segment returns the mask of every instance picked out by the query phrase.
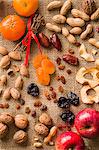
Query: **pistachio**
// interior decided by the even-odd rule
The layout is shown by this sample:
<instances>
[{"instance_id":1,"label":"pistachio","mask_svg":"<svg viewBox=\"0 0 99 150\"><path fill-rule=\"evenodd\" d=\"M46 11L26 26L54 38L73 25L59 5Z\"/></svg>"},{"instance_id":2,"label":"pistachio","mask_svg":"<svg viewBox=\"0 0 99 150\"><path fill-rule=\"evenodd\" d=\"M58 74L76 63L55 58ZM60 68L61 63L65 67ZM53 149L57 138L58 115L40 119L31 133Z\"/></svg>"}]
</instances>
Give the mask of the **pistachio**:
<instances>
[{"instance_id":1,"label":"pistachio","mask_svg":"<svg viewBox=\"0 0 99 150\"><path fill-rule=\"evenodd\" d=\"M15 88L22 89L23 85L23 80L21 76L20 76L16 79L15 84Z\"/></svg>"},{"instance_id":2,"label":"pistachio","mask_svg":"<svg viewBox=\"0 0 99 150\"><path fill-rule=\"evenodd\" d=\"M21 64L20 71L20 73L22 76L29 77L29 71L27 67L23 64Z\"/></svg>"},{"instance_id":3,"label":"pistachio","mask_svg":"<svg viewBox=\"0 0 99 150\"><path fill-rule=\"evenodd\" d=\"M7 76L6 75L2 75L0 78L0 85L3 86L7 84Z\"/></svg>"},{"instance_id":4,"label":"pistachio","mask_svg":"<svg viewBox=\"0 0 99 150\"><path fill-rule=\"evenodd\" d=\"M0 61L0 66L1 68L5 68L10 65L10 57L7 55L5 55L5 57L4 55Z\"/></svg>"},{"instance_id":5,"label":"pistachio","mask_svg":"<svg viewBox=\"0 0 99 150\"><path fill-rule=\"evenodd\" d=\"M9 100L11 97L10 89L12 88L8 87L7 90L6 88L3 94L3 99Z\"/></svg>"},{"instance_id":6,"label":"pistachio","mask_svg":"<svg viewBox=\"0 0 99 150\"><path fill-rule=\"evenodd\" d=\"M8 54L10 58L12 58L14 60L20 61L22 59L21 56L20 52L16 50L14 51L12 51Z\"/></svg>"},{"instance_id":7,"label":"pistachio","mask_svg":"<svg viewBox=\"0 0 99 150\"><path fill-rule=\"evenodd\" d=\"M20 97L21 96L19 91L17 89L13 88L10 89L12 90L10 90L12 98L15 98L13 99L18 100Z\"/></svg>"},{"instance_id":8,"label":"pistachio","mask_svg":"<svg viewBox=\"0 0 99 150\"><path fill-rule=\"evenodd\" d=\"M1 46L0 47L0 54L5 56L6 54L7 56L8 52L6 48Z\"/></svg>"}]
</instances>

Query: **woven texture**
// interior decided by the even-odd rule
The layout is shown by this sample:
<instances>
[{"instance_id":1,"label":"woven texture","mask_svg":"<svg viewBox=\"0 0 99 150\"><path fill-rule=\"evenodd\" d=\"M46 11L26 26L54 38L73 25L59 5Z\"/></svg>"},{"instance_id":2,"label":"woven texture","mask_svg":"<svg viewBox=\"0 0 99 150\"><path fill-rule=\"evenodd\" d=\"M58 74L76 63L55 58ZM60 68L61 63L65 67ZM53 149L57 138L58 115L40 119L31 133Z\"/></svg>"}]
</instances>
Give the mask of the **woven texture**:
<instances>
[{"instance_id":1,"label":"woven texture","mask_svg":"<svg viewBox=\"0 0 99 150\"><path fill-rule=\"evenodd\" d=\"M57 97L62 96L58 93L58 89L59 85L61 85L64 87L65 91L65 96L69 91L73 91L76 93L80 96L80 92L81 86L75 81L75 77L77 72L81 66L87 66L85 67L94 66L94 63L87 63L80 57L79 57L78 48L72 45L60 34L59 37L61 40L63 48L62 47L62 52L57 52L57 50L55 49L47 50L43 48L44 52L55 62L56 59L59 55L60 57L67 52L69 48L71 48L75 51L75 55L79 58L80 64L79 67L77 67L71 66L65 63L64 62L66 69L63 71L59 71L57 68L56 73L58 75L64 75L67 81L66 85L62 85L61 82L56 81L54 76L52 77L51 84L54 87L58 94ZM61 111L62 110L57 107L57 104L53 103L53 99L52 101L47 101L43 94L43 92L47 89L49 89L49 87L45 87L40 85L37 81L35 70L34 70L31 62L34 56L37 54L38 50L36 45L33 41L32 49L31 47L30 65L29 64L30 78L28 79L24 78L25 84L24 82L24 87L21 93L23 98L26 102L25 106L24 106L19 110L17 111L15 107L17 102L16 101L12 99L8 102L10 106L8 110L4 109L5 110L0 109L0 112L6 111L10 112L14 115L19 114L21 113L26 115L25 112L25 107L28 106L33 110L33 105L35 98L30 97L32 96L27 95L26 90L27 85L32 82L37 83L40 89L40 99L42 103L47 105L48 107L48 112L51 116L52 117L55 124L57 124L61 122L59 115ZM9 129L9 133L5 139L1 141L0 142L0 150L36 150L33 146L33 137L35 137L34 126L35 124L38 120L38 116L39 116L41 112L37 107L37 118L35 119L32 118L31 115L27 115L28 118L30 123L29 122L29 127L27 130L29 137L29 139L26 145L20 146L16 145L13 141L13 136L14 134L18 129L14 126ZM59 11L52 11L48 12L46 8L47 4L52 0L41 0L40 3L40 10L39 10L44 17L46 21L47 22L52 21L52 16L59 13ZM85 142L88 148L87 150L99 150L99 139L95 140L85 140ZM4 5L2 14L0 13L1 18L9 14L15 14L15 13L9 2L5 1L5 5ZM6 46L5 47L10 51L13 49L16 43L11 42L5 40L0 37L0 45ZM71 109L75 114L84 108L88 107L92 107L90 106L84 105L82 102L79 107L73 107L72 105ZM14 87L14 82L18 75L17 73L16 76L8 79L8 83L7 86ZM74 0L73 3L73 8L76 8L81 9L81 0ZM54 150L55 148L51 146L48 146L44 145L44 147L40 149L43 150ZM84 41L84 42L88 50L95 49L95 48L88 44L88 40ZM68 75L66 72L67 68L72 70L72 74ZM49 36L52 33L47 30L42 31ZM91 23L95 26L93 27L99 26L99 22L93 22ZM93 107L97 110L99 110L99 105L94 104ZM12 61L12 64L20 64L23 62L18 62ZM3 70L0 70L0 75L7 73ZM99 40L99 35L95 33L95 37ZM23 60L25 56L25 52L24 51L22 55ZM4 102L4 99L3 101L1 97L0 103ZM79 37L77 37L78 41L83 42L81 41L80 41ZM99 57L99 51L97 55L96 57ZM97 4L99 1L97 0ZM99 4L96 5L99 6ZM1 60L1 55L0 58Z\"/></svg>"}]
</instances>

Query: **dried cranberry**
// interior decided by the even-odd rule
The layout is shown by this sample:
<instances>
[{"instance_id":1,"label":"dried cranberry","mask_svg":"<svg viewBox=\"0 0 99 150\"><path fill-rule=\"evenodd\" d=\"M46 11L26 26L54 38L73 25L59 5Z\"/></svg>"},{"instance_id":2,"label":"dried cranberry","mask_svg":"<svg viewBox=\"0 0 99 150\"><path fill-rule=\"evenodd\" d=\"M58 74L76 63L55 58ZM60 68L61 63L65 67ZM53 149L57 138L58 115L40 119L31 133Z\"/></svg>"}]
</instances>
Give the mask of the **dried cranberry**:
<instances>
[{"instance_id":1,"label":"dried cranberry","mask_svg":"<svg viewBox=\"0 0 99 150\"><path fill-rule=\"evenodd\" d=\"M64 56L63 54L63 60L68 63L72 65L77 66L79 63L78 58L74 56L69 54L65 54Z\"/></svg>"},{"instance_id":2,"label":"dried cranberry","mask_svg":"<svg viewBox=\"0 0 99 150\"><path fill-rule=\"evenodd\" d=\"M54 33L54 34L50 36L50 41L55 48L59 51L61 51L62 46L61 43L61 42L57 34Z\"/></svg>"}]
</instances>

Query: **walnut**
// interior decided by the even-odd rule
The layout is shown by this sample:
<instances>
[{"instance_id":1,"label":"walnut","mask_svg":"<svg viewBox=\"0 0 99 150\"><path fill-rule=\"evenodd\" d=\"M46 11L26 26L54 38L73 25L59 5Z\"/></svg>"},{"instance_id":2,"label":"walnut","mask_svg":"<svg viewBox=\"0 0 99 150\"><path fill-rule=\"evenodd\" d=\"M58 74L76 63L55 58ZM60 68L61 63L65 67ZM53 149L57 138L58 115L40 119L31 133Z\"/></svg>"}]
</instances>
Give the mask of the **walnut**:
<instances>
[{"instance_id":1,"label":"walnut","mask_svg":"<svg viewBox=\"0 0 99 150\"><path fill-rule=\"evenodd\" d=\"M26 142L28 137L26 132L22 131L24 130L20 130L18 131L14 134L13 138L15 142L15 143L20 144Z\"/></svg>"},{"instance_id":2,"label":"walnut","mask_svg":"<svg viewBox=\"0 0 99 150\"><path fill-rule=\"evenodd\" d=\"M84 11L86 14L90 15L95 12L96 8L96 4L94 0L83 0L82 7Z\"/></svg>"},{"instance_id":3,"label":"walnut","mask_svg":"<svg viewBox=\"0 0 99 150\"><path fill-rule=\"evenodd\" d=\"M7 125L11 125L14 121L14 119L12 115L10 113L4 112L5 113L1 113L0 116L0 122L1 122Z\"/></svg>"},{"instance_id":4,"label":"walnut","mask_svg":"<svg viewBox=\"0 0 99 150\"><path fill-rule=\"evenodd\" d=\"M40 123L39 123L35 125L35 131L40 135L47 136L49 131L49 130L44 124Z\"/></svg>"},{"instance_id":5,"label":"walnut","mask_svg":"<svg viewBox=\"0 0 99 150\"><path fill-rule=\"evenodd\" d=\"M21 114L17 115L15 117L15 124L18 128L23 129L25 129L28 125L28 121L27 117Z\"/></svg>"},{"instance_id":6,"label":"walnut","mask_svg":"<svg viewBox=\"0 0 99 150\"><path fill-rule=\"evenodd\" d=\"M5 137L8 131L8 129L7 125L6 125L2 123L0 123L0 138L1 138Z\"/></svg>"},{"instance_id":7,"label":"walnut","mask_svg":"<svg viewBox=\"0 0 99 150\"><path fill-rule=\"evenodd\" d=\"M43 114L39 117L39 121L44 124L44 125L49 126L52 124L52 120L50 116L46 113L41 113Z\"/></svg>"}]
</instances>

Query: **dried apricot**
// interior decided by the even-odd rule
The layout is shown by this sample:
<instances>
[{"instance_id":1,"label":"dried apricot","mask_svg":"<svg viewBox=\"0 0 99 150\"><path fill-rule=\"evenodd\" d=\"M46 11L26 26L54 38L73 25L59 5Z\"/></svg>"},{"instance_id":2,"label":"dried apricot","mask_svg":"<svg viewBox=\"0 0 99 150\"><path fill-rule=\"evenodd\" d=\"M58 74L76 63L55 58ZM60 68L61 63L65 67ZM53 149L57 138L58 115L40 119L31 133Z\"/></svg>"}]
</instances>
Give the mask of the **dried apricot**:
<instances>
[{"instance_id":1,"label":"dried apricot","mask_svg":"<svg viewBox=\"0 0 99 150\"><path fill-rule=\"evenodd\" d=\"M49 74L53 74L55 71L55 65L48 59L43 59L41 63L41 65L44 71Z\"/></svg>"},{"instance_id":2,"label":"dried apricot","mask_svg":"<svg viewBox=\"0 0 99 150\"><path fill-rule=\"evenodd\" d=\"M42 67L39 67L36 71L38 79L38 82L39 80L40 84L45 85L49 85L50 81L50 75L43 70Z\"/></svg>"},{"instance_id":3,"label":"dried apricot","mask_svg":"<svg viewBox=\"0 0 99 150\"><path fill-rule=\"evenodd\" d=\"M47 58L48 57L44 54L40 54L40 53L34 57L33 60L33 65L35 69L36 67L36 69L40 67L41 67L41 63L43 59Z\"/></svg>"}]
</instances>

